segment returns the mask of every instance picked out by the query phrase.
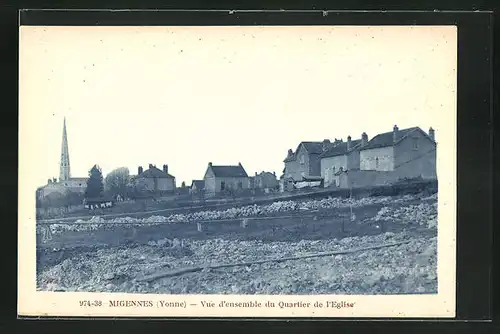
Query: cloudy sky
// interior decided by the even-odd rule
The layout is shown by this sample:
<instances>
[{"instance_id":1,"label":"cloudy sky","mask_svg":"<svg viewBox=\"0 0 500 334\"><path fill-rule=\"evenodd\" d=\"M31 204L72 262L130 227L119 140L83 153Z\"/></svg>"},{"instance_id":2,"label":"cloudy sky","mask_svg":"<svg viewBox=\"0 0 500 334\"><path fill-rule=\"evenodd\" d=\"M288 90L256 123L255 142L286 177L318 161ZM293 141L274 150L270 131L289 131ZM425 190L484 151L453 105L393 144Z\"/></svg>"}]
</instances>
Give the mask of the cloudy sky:
<instances>
[{"instance_id":1,"label":"cloudy sky","mask_svg":"<svg viewBox=\"0 0 500 334\"><path fill-rule=\"evenodd\" d=\"M440 149L454 142L456 93L456 29L452 27L22 27L20 35L20 173L28 174L33 185L44 185L49 177L58 177L63 118L66 116L72 177L86 176L94 164L99 164L105 174L118 167L128 167L133 175L140 164L145 167L150 163L160 166L166 163L179 184L203 177L207 164L235 164L241 162L249 174L266 170L281 174L288 148L295 149L300 142L351 137L358 139L364 130L370 138L378 133L390 131L395 123L401 128L419 126L426 131L433 126Z\"/></svg>"}]
</instances>

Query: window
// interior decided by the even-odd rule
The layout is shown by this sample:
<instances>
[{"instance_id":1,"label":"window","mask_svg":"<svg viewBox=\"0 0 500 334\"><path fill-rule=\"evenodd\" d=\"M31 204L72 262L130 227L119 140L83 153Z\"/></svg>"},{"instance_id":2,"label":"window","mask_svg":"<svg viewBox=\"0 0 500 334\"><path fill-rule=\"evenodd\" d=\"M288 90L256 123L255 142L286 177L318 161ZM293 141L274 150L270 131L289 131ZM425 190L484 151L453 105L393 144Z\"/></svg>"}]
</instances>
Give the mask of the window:
<instances>
[{"instance_id":1,"label":"window","mask_svg":"<svg viewBox=\"0 0 500 334\"><path fill-rule=\"evenodd\" d=\"M375 162L376 167L378 170L379 166L379 159L380 158L376 157Z\"/></svg>"},{"instance_id":2,"label":"window","mask_svg":"<svg viewBox=\"0 0 500 334\"><path fill-rule=\"evenodd\" d=\"M301 165L305 164L305 159L304 155L301 155L300 160L300 164L303 164Z\"/></svg>"},{"instance_id":3,"label":"window","mask_svg":"<svg viewBox=\"0 0 500 334\"><path fill-rule=\"evenodd\" d=\"M418 138L412 138L412 146L413 150L417 150L419 149L419 145Z\"/></svg>"},{"instance_id":4,"label":"window","mask_svg":"<svg viewBox=\"0 0 500 334\"><path fill-rule=\"evenodd\" d=\"M225 182L223 181L221 181L221 190L222 192L225 188Z\"/></svg>"},{"instance_id":5,"label":"window","mask_svg":"<svg viewBox=\"0 0 500 334\"><path fill-rule=\"evenodd\" d=\"M238 183L238 189L242 189L243 187L243 185L241 181L239 182Z\"/></svg>"}]
</instances>

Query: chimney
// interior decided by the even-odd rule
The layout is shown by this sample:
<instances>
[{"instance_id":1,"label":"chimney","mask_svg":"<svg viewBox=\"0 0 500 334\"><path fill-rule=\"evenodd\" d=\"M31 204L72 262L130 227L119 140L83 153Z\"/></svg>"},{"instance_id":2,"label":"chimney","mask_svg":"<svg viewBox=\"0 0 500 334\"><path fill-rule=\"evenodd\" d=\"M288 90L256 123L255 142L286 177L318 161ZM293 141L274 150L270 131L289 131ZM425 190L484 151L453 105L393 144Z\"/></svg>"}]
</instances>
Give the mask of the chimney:
<instances>
[{"instance_id":1,"label":"chimney","mask_svg":"<svg viewBox=\"0 0 500 334\"><path fill-rule=\"evenodd\" d=\"M57 183L57 179L55 178L53 178L53 183Z\"/></svg>"},{"instance_id":2,"label":"chimney","mask_svg":"<svg viewBox=\"0 0 500 334\"><path fill-rule=\"evenodd\" d=\"M140 166L138 168L138 175L142 174L143 172L143 168L144 167Z\"/></svg>"},{"instance_id":3,"label":"chimney","mask_svg":"<svg viewBox=\"0 0 500 334\"><path fill-rule=\"evenodd\" d=\"M393 130L393 142L396 142L398 139L398 130L399 130L397 126L398 125L394 125Z\"/></svg>"},{"instance_id":4,"label":"chimney","mask_svg":"<svg viewBox=\"0 0 500 334\"><path fill-rule=\"evenodd\" d=\"M349 151L351 148L351 136L348 136L347 139L347 150Z\"/></svg>"},{"instance_id":5,"label":"chimney","mask_svg":"<svg viewBox=\"0 0 500 334\"><path fill-rule=\"evenodd\" d=\"M363 132L361 136L361 145L364 146L368 143L368 137L366 133L367 132Z\"/></svg>"},{"instance_id":6,"label":"chimney","mask_svg":"<svg viewBox=\"0 0 500 334\"><path fill-rule=\"evenodd\" d=\"M330 147L331 143L329 139L324 139L323 142L322 147L322 151L325 152Z\"/></svg>"},{"instance_id":7,"label":"chimney","mask_svg":"<svg viewBox=\"0 0 500 334\"><path fill-rule=\"evenodd\" d=\"M52 183L52 179L48 179L48 184L51 184Z\"/></svg>"},{"instance_id":8,"label":"chimney","mask_svg":"<svg viewBox=\"0 0 500 334\"><path fill-rule=\"evenodd\" d=\"M273 170L273 175L276 176L275 170L274 172Z\"/></svg>"},{"instance_id":9,"label":"chimney","mask_svg":"<svg viewBox=\"0 0 500 334\"><path fill-rule=\"evenodd\" d=\"M288 152L288 157L290 157L294 154L293 153L292 149L289 149Z\"/></svg>"},{"instance_id":10,"label":"chimney","mask_svg":"<svg viewBox=\"0 0 500 334\"><path fill-rule=\"evenodd\" d=\"M212 166L212 162L209 162L208 165L210 168Z\"/></svg>"},{"instance_id":11,"label":"chimney","mask_svg":"<svg viewBox=\"0 0 500 334\"><path fill-rule=\"evenodd\" d=\"M238 162L238 166L242 167L242 166L241 162Z\"/></svg>"},{"instance_id":12,"label":"chimney","mask_svg":"<svg viewBox=\"0 0 500 334\"><path fill-rule=\"evenodd\" d=\"M256 177L258 175L256 171L255 174Z\"/></svg>"},{"instance_id":13,"label":"chimney","mask_svg":"<svg viewBox=\"0 0 500 334\"><path fill-rule=\"evenodd\" d=\"M429 136L434 142L435 140L435 132L433 128L431 126L429 129Z\"/></svg>"},{"instance_id":14,"label":"chimney","mask_svg":"<svg viewBox=\"0 0 500 334\"><path fill-rule=\"evenodd\" d=\"M152 169L153 168L153 164L150 163L149 165L149 169Z\"/></svg>"},{"instance_id":15,"label":"chimney","mask_svg":"<svg viewBox=\"0 0 500 334\"><path fill-rule=\"evenodd\" d=\"M164 164L163 167L163 169L164 173L168 174L168 164Z\"/></svg>"}]
</instances>

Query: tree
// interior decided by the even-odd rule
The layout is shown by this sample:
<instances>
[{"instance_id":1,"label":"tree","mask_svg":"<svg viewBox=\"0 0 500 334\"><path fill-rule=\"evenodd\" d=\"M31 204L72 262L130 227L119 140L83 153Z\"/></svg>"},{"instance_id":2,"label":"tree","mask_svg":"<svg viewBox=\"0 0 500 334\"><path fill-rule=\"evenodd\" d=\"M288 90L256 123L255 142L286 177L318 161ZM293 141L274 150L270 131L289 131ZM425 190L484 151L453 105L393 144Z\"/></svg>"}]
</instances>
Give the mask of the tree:
<instances>
[{"instance_id":1,"label":"tree","mask_svg":"<svg viewBox=\"0 0 500 334\"><path fill-rule=\"evenodd\" d=\"M44 197L41 201L41 207L45 207L46 208L50 207L57 208L66 205L65 196L65 195L59 192L53 192Z\"/></svg>"},{"instance_id":2,"label":"tree","mask_svg":"<svg viewBox=\"0 0 500 334\"><path fill-rule=\"evenodd\" d=\"M125 167L121 167L112 171L107 175L105 179L105 183L106 191L110 193L113 196L120 195L123 199L126 195L127 191L127 186L130 180L129 169Z\"/></svg>"},{"instance_id":3,"label":"tree","mask_svg":"<svg viewBox=\"0 0 500 334\"><path fill-rule=\"evenodd\" d=\"M146 196L148 188L147 183L144 179L140 178L139 178L127 184L126 189L127 187L127 194L129 198L135 199L147 197Z\"/></svg>"},{"instance_id":4,"label":"tree","mask_svg":"<svg viewBox=\"0 0 500 334\"><path fill-rule=\"evenodd\" d=\"M90 198L98 198L102 196L104 191L103 177L101 169L95 164L89 172L89 177L87 181L87 187L85 191L85 198L89 199Z\"/></svg>"},{"instance_id":5,"label":"tree","mask_svg":"<svg viewBox=\"0 0 500 334\"><path fill-rule=\"evenodd\" d=\"M84 197L84 194L79 192L70 191L65 194L65 201L69 206L74 205L81 205Z\"/></svg>"}]
</instances>

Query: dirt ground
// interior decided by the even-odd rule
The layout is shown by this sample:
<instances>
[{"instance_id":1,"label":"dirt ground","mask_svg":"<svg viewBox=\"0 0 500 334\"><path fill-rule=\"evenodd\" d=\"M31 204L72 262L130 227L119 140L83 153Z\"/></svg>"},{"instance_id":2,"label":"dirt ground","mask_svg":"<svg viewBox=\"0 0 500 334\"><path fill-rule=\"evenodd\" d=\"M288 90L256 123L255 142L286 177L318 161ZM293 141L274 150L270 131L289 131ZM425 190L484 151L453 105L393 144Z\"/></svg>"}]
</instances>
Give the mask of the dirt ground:
<instances>
[{"instance_id":1,"label":"dirt ground","mask_svg":"<svg viewBox=\"0 0 500 334\"><path fill-rule=\"evenodd\" d=\"M243 228L241 218L204 223L200 232L195 222L144 224L102 224L90 230L71 230L55 233L47 241L38 234L37 249L37 285L40 290L151 293L175 293L264 294L364 294L437 293L436 260L436 196L422 198L417 196L399 200L383 201L350 207L322 208L302 211L298 210L252 217ZM278 262L272 262L215 269L205 268L209 265L248 262L322 252L332 252L398 242L405 242L395 246L352 253ZM145 282L139 280L144 276L194 266L205 267L200 271L177 276L155 279Z\"/></svg>"}]
</instances>

